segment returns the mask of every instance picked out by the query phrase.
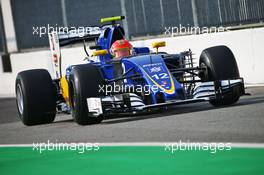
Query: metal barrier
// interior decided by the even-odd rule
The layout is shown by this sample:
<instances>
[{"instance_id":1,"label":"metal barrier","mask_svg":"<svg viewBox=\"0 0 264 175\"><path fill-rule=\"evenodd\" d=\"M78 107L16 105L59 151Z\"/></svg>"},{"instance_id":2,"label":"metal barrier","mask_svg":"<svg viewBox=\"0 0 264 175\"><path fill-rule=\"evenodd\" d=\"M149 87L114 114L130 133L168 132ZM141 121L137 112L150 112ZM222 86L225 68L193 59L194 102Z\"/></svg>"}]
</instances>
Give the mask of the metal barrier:
<instances>
[{"instance_id":1,"label":"metal barrier","mask_svg":"<svg viewBox=\"0 0 264 175\"><path fill-rule=\"evenodd\" d=\"M183 26L224 26L263 22L264 16L264 1L262 0L202 0L115 0L108 1L102 0L91 1L85 0L60 0L56 1L52 0L29 0L25 1L17 0L10 0L11 2L13 16L16 33L18 48L23 49L38 47L48 46L48 40L46 35L41 37L34 35L32 27L52 26L73 27L99 25L99 19L103 17L119 15L126 15L127 20L124 24L125 30L130 37L161 34L165 32L165 28L170 26L177 27L181 24Z\"/></svg>"}]
</instances>

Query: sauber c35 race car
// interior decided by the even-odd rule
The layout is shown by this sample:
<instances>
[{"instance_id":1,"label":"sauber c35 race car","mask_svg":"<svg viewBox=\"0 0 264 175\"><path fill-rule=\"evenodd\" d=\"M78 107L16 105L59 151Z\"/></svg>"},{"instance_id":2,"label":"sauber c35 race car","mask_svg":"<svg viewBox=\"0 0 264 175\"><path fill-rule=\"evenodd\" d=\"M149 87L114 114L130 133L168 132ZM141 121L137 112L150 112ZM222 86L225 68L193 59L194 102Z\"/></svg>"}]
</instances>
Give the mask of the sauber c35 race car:
<instances>
[{"instance_id":1,"label":"sauber c35 race car","mask_svg":"<svg viewBox=\"0 0 264 175\"><path fill-rule=\"evenodd\" d=\"M157 109L166 109L170 106L191 103L207 101L214 106L221 106L230 105L236 103L245 92L243 78L240 77L238 67L234 56L231 50L225 46L216 46L203 50L200 56L198 65L194 66L194 59L191 50L175 54L170 54L163 52L159 52L158 48L166 46L166 42L156 42L151 45L156 50L152 51L147 47L133 47L133 53L129 56L118 59L114 59L110 51L111 46L114 42L125 38L125 32L121 25L116 22L119 20L124 20L123 16L104 18L100 21L107 24L100 27L91 27L87 30L82 32L49 32L49 39L54 71L53 79L46 69L36 69L23 71L18 73L15 86L18 112L22 122L26 125L33 125L49 123L53 122L57 113L71 113L74 121L81 125L100 123L105 118L110 115L125 114L133 114L143 112L150 112ZM66 69L66 75L62 75L61 66L61 56L60 47L82 42L84 46L84 51L86 54L87 64L71 65ZM90 50L94 50L90 56L86 47L88 41L95 41L94 45L90 46Z\"/></svg>"}]
</instances>

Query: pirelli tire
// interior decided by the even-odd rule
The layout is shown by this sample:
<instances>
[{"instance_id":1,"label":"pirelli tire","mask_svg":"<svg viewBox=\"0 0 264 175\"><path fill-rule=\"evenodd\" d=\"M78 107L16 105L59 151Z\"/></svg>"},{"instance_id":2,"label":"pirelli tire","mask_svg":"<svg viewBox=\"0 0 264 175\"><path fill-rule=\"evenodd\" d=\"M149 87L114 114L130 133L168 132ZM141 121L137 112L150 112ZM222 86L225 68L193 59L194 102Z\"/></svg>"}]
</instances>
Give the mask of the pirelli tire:
<instances>
[{"instance_id":1,"label":"pirelli tire","mask_svg":"<svg viewBox=\"0 0 264 175\"><path fill-rule=\"evenodd\" d=\"M226 46L214 46L216 47L211 47L206 49L202 51L199 62L200 67L206 67L207 70L202 77L203 82L204 81L210 81L223 80L236 79L240 78L239 72L235 57L234 56L231 50ZM223 98L219 99L214 99L210 100L210 103L214 106L219 106L230 105L235 103L239 100L242 91L240 86L234 86L230 91L229 93L225 94Z\"/></svg>"},{"instance_id":2,"label":"pirelli tire","mask_svg":"<svg viewBox=\"0 0 264 175\"><path fill-rule=\"evenodd\" d=\"M29 126L34 125L51 123L53 122L56 114L56 88L54 84L48 71L44 69L35 69L31 70L23 71L17 74L15 85L16 97L16 102L19 115L21 120L24 124Z\"/></svg>"},{"instance_id":3,"label":"pirelli tire","mask_svg":"<svg viewBox=\"0 0 264 175\"><path fill-rule=\"evenodd\" d=\"M87 98L94 97L98 97L102 95L102 91L101 93L99 89L103 84L104 80L102 76L101 72L97 66L90 64L85 64L83 65L77 65L72 68L72 71L70 75L69 86L70 102L72 110L72 116L75 122L81 125L96 124L100 123L103 119L102 115L97 116L91 115L93 114L89 112L87 102Z\"/></svg>"}]
</instances>

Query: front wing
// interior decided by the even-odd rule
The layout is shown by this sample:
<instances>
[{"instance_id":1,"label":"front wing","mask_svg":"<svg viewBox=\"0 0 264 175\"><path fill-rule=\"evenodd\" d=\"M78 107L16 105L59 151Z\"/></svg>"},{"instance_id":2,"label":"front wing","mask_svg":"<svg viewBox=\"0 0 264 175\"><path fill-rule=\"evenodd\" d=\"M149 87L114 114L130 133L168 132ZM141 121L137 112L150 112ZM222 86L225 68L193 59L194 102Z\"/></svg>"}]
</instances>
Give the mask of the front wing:
<instances>
[{"instance_id":1,"label":"front wing","mask_svg":"<svg viewBox=\"0 0 264 175\"><path fill-rule=\"evenodd\" d=\"M138 111L144 111L149 110L155 108L159 108L168 106L200 102L213 100L214 99L219 99L219 100L223 99L225 95L232 92L233 88L240 88L241 96L245 95L245 91L243 78L232 80L223 80L204 82L197 84L192 93L192 98L181 100L179 99L167 101L163 103L159 103L155 104L147 105L144 104L140 97L132 93L126 94L126 98L124 98L123 94L119 94L100 98L87 98L88 109L95 117L101 114L125 113L134 113ZM129 104L125 103L129 101Z\"/></svg>"}]
</instances>

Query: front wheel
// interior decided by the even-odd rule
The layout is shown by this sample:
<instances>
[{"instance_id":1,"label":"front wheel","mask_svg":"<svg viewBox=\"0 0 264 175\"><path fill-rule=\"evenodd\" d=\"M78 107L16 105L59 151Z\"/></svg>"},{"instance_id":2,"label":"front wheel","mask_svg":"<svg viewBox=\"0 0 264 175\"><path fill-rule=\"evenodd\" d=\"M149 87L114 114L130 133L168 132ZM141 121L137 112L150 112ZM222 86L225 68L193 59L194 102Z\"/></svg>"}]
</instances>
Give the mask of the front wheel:
<instances>
[{"instance_id":1,"label":"front wheel","mask_svg":"<svg viewBox=\"0 0 264 175\"><path fill-rule=\"evenodd\" d=\"M238 67L234 56L231 50L226 46L216 46L214 47L208 48L204 50L203 51L200 57L200 62L199 60L200 67L204 67L208 71L204 72L204 73L202 77L201 76L202 81L208 81L227 80L236 79L240 78ZM225 94L223 98L221 99L211 99L210 102L213 106L217 106L230 105L236 103L239 99L242 92L241 86L239 85L231 88L229 92Z\"/></svg>"},{"instance_id":2,"label":"front wheel","mask_svg":"<svg viewBox=\"0 0 264 175\"><path fill-rule=\"evenodd\" d=\"M95 116L94 116L90 113L89 112L87 102L87 98L94 97L98 97L102 95L99 90L100 85L104 84L103 83L103 79L100 71L99 68L94 65L86 64L88 65L78 65L74 66L72 72L70 76L69 86L70 102L72 109L72 115L75 122L81 125L94 124L100 123L103 119L103 115Z\"/></svg>"}]
</instances>

